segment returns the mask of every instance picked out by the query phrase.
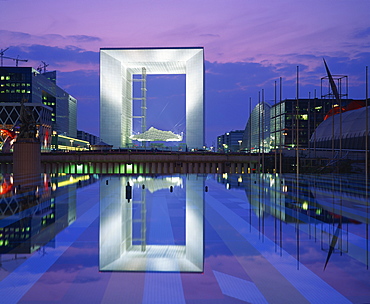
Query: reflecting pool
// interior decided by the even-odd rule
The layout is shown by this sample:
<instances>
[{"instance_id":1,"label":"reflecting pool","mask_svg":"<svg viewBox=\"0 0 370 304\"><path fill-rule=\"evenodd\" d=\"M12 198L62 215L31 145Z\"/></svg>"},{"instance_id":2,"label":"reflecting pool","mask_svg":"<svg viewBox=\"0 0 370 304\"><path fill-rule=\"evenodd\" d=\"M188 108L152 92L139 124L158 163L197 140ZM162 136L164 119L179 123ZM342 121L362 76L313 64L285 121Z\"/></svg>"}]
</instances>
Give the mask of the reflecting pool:
<instances>
[{"instance_id":1,"label":"reflecting pool","mask_svg":"<svg viewBox=\"0 0 370 304\"><path fill-rule=\"evenodd\" d=\"M280 303L370 303L369 246L369 190L362 175L307 175L283 174L217 175L203 174L171 175L62 175L57 176L43 175L38 183L18 186L12 175L0 176L0 285L1 303Z\"/></svg>"}]
</instances>

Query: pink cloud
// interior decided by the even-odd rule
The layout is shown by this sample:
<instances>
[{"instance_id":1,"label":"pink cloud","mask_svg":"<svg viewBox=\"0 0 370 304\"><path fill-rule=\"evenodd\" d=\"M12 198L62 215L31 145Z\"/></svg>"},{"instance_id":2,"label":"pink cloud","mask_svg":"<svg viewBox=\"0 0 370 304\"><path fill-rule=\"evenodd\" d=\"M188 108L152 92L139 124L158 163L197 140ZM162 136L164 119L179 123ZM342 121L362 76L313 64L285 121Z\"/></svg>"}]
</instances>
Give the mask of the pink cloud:
<instances>
[{"instance_id":1,"label":"pink cloud","mask_svg":"<svg viewBox=\"0 0 370 304\"><path fill-rule=\"evenodd\" d=\"M343 53L353 57L361 50L362 40L354 34L367 26L367 13L370 8L370 4L368 0L356 1L356 6L348 1L337 2L316 0L307 2L285 0L277 2L271 0L260 3L242 0L228 1L157 1L125 2L115 0L107 1L93 0L88 5L77 1L49 2L39 1L37 5L25 0L2 2L2 8L4 12L0 25L1 29L26 33L24 37L2 37L1 44L5 46L15 43L40 43L46 45L60 46L72 44L87 50L96 51L101 47L166 46L204 46L206 59L212 62L265 61L272 65L287 60L291 63L297 59L293 56L284 57L288 54L336 54ZM304 61L308 65L316 65L319 63ZM59 14L50 14L51 10Z\"/></svg>"}]
</instances>

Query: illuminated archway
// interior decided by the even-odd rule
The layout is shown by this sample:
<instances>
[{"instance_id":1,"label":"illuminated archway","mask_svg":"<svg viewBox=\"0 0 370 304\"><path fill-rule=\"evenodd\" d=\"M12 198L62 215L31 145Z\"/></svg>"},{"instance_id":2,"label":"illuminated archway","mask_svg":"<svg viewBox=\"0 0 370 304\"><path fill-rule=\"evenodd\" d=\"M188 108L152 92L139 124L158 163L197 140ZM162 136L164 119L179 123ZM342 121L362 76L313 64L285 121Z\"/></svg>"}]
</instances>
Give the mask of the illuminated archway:
<instances>
[{"instance_id":1,"label":"illuminated archway","mask_svg":"<svg viewBox=\"0 0 370 304\"><path fill-rule=\"evenodd\" d=\"M132 114L133 110L132 101L132 92L133 74L142 74L142 69L146 68L146 74L186 74L186 143L189 148L201 148L204 144L204 52L203 48L102 48L100 51L100 137L106 142L117 148L125 146L131 142L130 136L132 135Z\"/></svg>"}]
</instances>

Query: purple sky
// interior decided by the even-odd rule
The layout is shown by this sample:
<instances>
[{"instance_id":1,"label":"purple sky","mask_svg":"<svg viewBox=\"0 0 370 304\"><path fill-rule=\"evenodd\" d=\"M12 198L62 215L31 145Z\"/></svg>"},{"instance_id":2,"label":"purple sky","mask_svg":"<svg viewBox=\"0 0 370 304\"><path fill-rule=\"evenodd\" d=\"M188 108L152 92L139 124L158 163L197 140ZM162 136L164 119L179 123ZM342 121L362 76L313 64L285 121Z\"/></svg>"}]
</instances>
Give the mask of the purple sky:
<instances>
[{"instance_id":1,"label":"purple sky","mask_svg":"<svg viewBox=\"0 0 370 304\"><path fill-rule=\"evenodd\" d=\"M29 59L27 64L19 62L19 66L32 66L36 68L43 61L49 64L48 70L58 70L58 84L72 95L78 99L78 128L99 135L99 49L105 47L204 47L206 63L206 145L214 144L217 136L232 130L244 129L249 115L249 97L256 104L258 100L258 92L264 88L266 100L274 100L274 82L283 77L283 98L295 98L295 81L297 64L300 71L300 97L312 96L315 88L320 95L320 78L326 74L321 58L325 58L333 74L349 76L349 98L365 98L365 66L370 66L370 0L279 0L256 1L252 0L189 0L185 1L169 0L145 0L137 1L125 0L56 1L44 0L0 0L0 50L9 47L4 56ZM157 108L160 113L170 101L184 102L184 86L182 77L165 79L153 76L151 81L153 89L148 92L148 103L160 100ZM171 90L161 89L156 81L171 81ZM170 130L181 118L177 116L169 126ZM168 106L164 116L170 117L172 107ZM14 65L13 61L4 59L4 65Z\"/></svg>"}]
</instances>

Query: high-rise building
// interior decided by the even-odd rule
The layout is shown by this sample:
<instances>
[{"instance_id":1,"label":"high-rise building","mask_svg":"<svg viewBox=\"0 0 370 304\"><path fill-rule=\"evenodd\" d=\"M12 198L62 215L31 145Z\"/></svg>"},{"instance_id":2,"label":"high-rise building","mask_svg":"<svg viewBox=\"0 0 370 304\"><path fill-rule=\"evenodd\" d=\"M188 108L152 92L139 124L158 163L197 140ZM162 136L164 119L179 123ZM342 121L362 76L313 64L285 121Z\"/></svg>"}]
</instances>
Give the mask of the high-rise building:
<instances>
[{"instance_id":1,"label":"high-rise building","mask_svg":"<svg viewBox=\"0 0 370 304\"><path fill-rule=\"evenodd\" d=\"M58 133L73 137L77 137L77 100L61 88L56 85L56 71L41 73L31 67L0 67L0 107L4 107L6 103L20 103L22 99L26 99L29 103L47 106L51 112L51 121L52 129Z\"/></svg>"}]
</instances>

